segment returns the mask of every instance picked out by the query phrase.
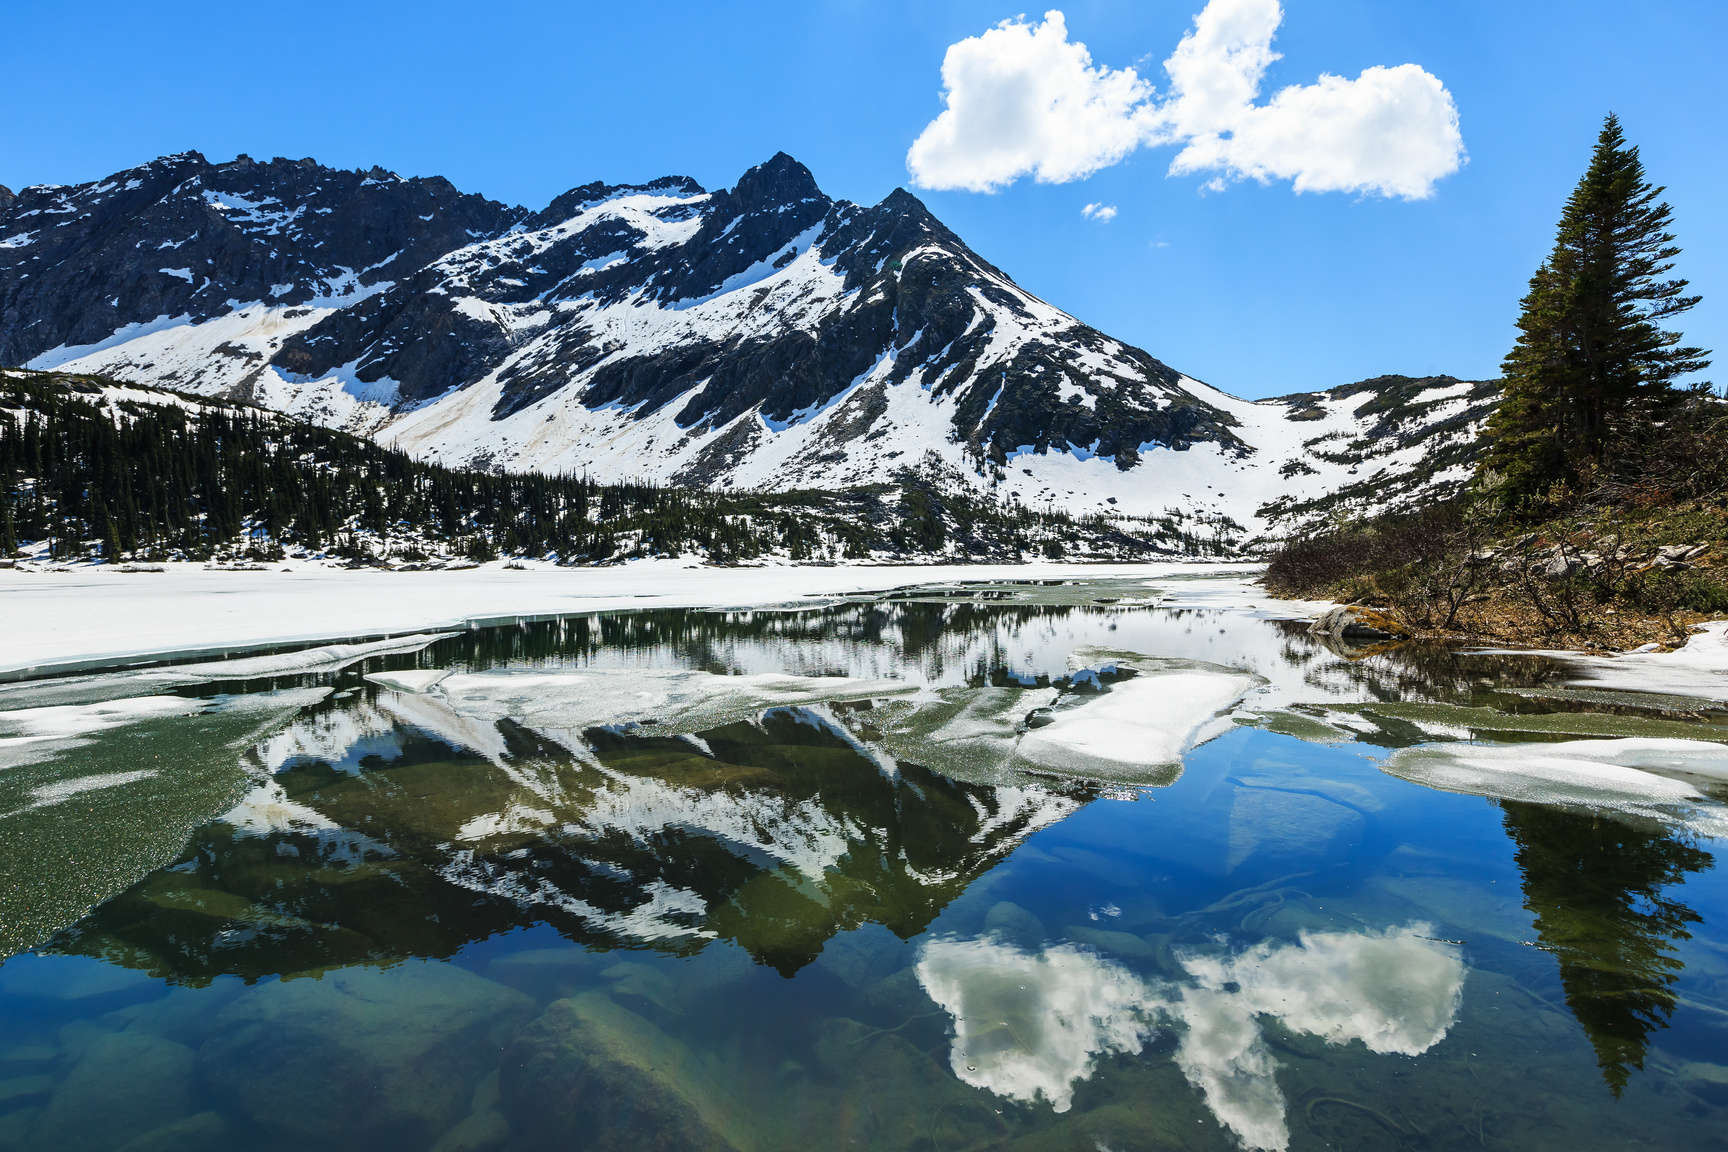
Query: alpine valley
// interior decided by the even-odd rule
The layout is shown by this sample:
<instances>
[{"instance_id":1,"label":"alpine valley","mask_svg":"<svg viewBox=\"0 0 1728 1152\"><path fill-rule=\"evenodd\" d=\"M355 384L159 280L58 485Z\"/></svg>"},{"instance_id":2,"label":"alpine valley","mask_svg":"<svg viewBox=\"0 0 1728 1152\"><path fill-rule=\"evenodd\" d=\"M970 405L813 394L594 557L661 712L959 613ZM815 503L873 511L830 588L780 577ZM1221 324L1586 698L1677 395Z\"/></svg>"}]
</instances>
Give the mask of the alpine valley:
<instances>
[{"instance_id":1,"label":"alpine valley","mask_svg":"<svg viewBox=\"0 0 1728 1152\"><path fill-rule=\"evenodd\" d=\"M841 489L878 483L937 457L983 493L1081 514L1157 515L1173 508L1228 523L1239 541L1279 534L1342 510L1357 514L1400 508L1455 491L1471 471L1474 432L1497 396L1497 383L1394 376L1249 403L1191 378L1034 297L969 247L904 189L869 207L827 197L804 166L781 153L714 193L683 177L575 187L538 212L459 192L445 179L329 169L307 159L217 163L184 152L84 185L0 189L0 364L92 374L262 407L370 437L432 462L497 471L536 471L714 489Z\"/></svg>"}]
</instances>

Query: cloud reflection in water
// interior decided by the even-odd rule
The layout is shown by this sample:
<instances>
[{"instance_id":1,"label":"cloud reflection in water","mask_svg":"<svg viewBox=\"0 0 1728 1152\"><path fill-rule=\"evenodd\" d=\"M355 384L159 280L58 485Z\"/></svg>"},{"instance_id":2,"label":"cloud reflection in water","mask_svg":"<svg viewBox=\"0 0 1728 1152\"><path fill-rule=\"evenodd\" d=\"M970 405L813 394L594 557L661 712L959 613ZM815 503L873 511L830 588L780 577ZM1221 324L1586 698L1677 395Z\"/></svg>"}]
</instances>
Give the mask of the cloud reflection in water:
<instances>
[{"instance_id":1,"label":"cloud reflection in water","mask_svg":"<svg viewBox=\"0 0 1728 1152\"><path fill-rule=\"evenodd\" d=\"M1056 945L1034 955L990 938L967 940L935 940L928 944L916 969L926 993L954 1017L956 1034L950 1057L952 1069L963 1082L1027 1103L1041 1096L1059 1113L1070 1109L1074 1083L1090 1075L1095 1055L1111 1052L1138 1053L1149 1029L1147 986L1131 972L1072 945Z\"/></svg>"},{"instance_id":2,"label":"cloud reflection in water","mask_svg":"<svg viewBox=\"0 0 1728 1152\"><path fill-rule=\"evenodd\" d=\"M952 1069L966 1083L1030 1104L1042 1096L1058 1113L1071 1107L1074 1085L1091 1074L1096 1057L1113 1052L1136 1054L1159 1019L1184 1026L1175 1061L1218 1119L1250 1149L1283 1150L1290 1143L1283 1094L1274 1077L1278 1066L1261 1030L1260 1017L1275 1017L1288 1029L1342 1045L1358 1039L1373 1053L1421 1055L1445 1037L1457 1015L1466 968L1457 946L1428 938L1430 926L1418 923L1382 931L1303 933L1297 944L1266 940L1234 956L1185 954L1178 957L1192 983L1178 985L1143 979L1108 959L1063 943L1032 954L994 939L936 940L927 944L916 972L928 995L955 1018Z\"/></svg>"}]
</instances>

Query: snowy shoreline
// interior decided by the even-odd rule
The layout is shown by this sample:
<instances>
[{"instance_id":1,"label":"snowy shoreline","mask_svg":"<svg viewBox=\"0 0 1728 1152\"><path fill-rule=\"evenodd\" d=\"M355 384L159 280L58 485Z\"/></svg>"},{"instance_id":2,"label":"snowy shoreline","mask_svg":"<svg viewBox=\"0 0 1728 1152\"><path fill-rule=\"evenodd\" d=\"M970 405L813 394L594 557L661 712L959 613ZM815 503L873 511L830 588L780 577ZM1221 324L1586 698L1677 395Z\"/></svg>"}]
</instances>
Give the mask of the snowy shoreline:
<instances>
[{"instance_id":1,"label":"snowy shoreline","mask_svg":"<svg viewBox=\"0 0 1728 1152\"><path fill-rule=\"evenodd\" d=\"M157 571L127 571L101 564L56 570L0 569L0 600L7 626L0 633L0 683L196 660L298 661L278 655L326 645L376 645L429 634L593 613L669 608L751 610L812 603L830 598L957 582L1120 580L1167 582L1157 603L1170 608L1253 609L1264 618L1313 619L1333 603L1275 598L1252 581L1264 566L1248 562L1151 562L1107 563L771 565L721 568L684 560L638 560L609 567L569 568L529 560L431 572L339 568L293 559L250 570L215 569L196 563L169 563ZM1701 625L1689 643L1675 651L1604 656L1570 651L1469 646L1468 651L1546 655L1568 663L1578 686L1728 698L1728 620Z\"/></svg>"},{"instance_id":2,"label":"snowy shoreline","mask_svg":"<svg viewBox=\"0 0 1728 1152\"><path fill-rule=\"evenodd\" d=\"M357 643L527 619L651 608L763 608L820 598L958 581L1215 577L1248 577L1261 569L1254 563L1192 563L909 565L780 566L715 568L684 560L642 560L604 568L563 568L548 564L509 569L499 562L469 569L417 572L333 568L289 561L250 571L216 570L192 563L163 565L163 571L124 572L101 564L60 571L0 570L0 602L7 625L0 637L0 681L105 670L176 659L217 658L336 642ZM1291 616L1310 614L1315 606L1292 600ZM1272 602L1262 590L1253 590L1256 602Z\"/></svg>"}]
</instances>

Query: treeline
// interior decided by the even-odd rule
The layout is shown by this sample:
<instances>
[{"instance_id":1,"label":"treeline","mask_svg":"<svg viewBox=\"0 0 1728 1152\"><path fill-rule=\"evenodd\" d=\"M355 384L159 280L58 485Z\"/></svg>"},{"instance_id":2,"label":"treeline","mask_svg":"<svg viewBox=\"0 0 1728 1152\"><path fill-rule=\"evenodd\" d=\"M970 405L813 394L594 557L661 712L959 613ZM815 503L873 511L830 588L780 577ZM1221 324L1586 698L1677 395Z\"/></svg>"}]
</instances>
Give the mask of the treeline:
<instances>
[{"instance_id":1,"label":"treeline","mask_svg":"<svg viewBox=\"0 0 1728 1152\"><path fill-rule=\"evenodd\" d=\"M1664 325L1699 302L1671 272L1678 254L1669 210L1613 116L1609 116L1586 171L1563 210L1554 247L1533 276L1518 319L1519 337L1505 361L1502 395L1480 434L1475 478L1459 497L1418 512L1345 523L1288 542L1269 564L1266 582L1276 593L1349 599L1388 610L1412 630L1461 630L1519 640L1571 639L1589 646L1618 647L1653 637L1682 642L1693 622L1728 610L1728 407L1707 383L1683 381L1708 367L1707 353Z\"/></svg>"},{"instance_id":2,"label":"treeline","mask_svg":"<svg viewBox=\"0 0 1728 1152\"><path fill-rule=\"evenodd\" d=\"M891 483L841 492L717 493L639 483L602 484L581 476L494 473L432 465L364 439L254 408L218 404L89 377L14 371L0 374L0 557L44 541L51 558L204 559L229 556L276 560L287 552L412 561L458 556L484 561L504 554L589 564L630 556L700 555L719 563L776 554L799 561L858 559L880 554L993 558L1213 554L1229 549L1231 526L1165 519L1079 518L982 496L932 455Z\"/></svg>"}]
</instances>

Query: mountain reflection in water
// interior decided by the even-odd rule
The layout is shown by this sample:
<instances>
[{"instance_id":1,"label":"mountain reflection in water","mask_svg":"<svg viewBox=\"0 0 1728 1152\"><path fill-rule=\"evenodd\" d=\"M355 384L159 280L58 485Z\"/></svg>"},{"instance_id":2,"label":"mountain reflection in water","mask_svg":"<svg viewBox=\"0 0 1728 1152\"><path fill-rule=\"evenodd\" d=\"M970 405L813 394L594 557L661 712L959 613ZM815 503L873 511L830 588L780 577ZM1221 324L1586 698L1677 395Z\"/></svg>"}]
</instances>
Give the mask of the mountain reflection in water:
<instances>
[{"instance_id":1,"label":"mountain reflection in water","mask_svg":"<svg viewBox=\"0 0 1728 1152\"><path fill-rule=\"evenodd\" d=\"M447 957L474 941L542 920L589 948L640 947L687 955L715 939L731 940L787 977L814 960L834 933L877 922L905 940L924 930L945 905L1028 833L1071 813L1092 794L1082 788L992 787L950 780L915 765L884 766L863 753L822 709L784 709L691 736L660 737L591 728L584 757L517 724L499 722L500 753L491 760L362 705L305 719L274 743L280 747L324 746L323 754L292 753L227 819L206 825L181 859L110 901L56 943L58 947L104 957L194 984L225 974L247 978L417 957Z\"/></svg>"}]
</instances>

